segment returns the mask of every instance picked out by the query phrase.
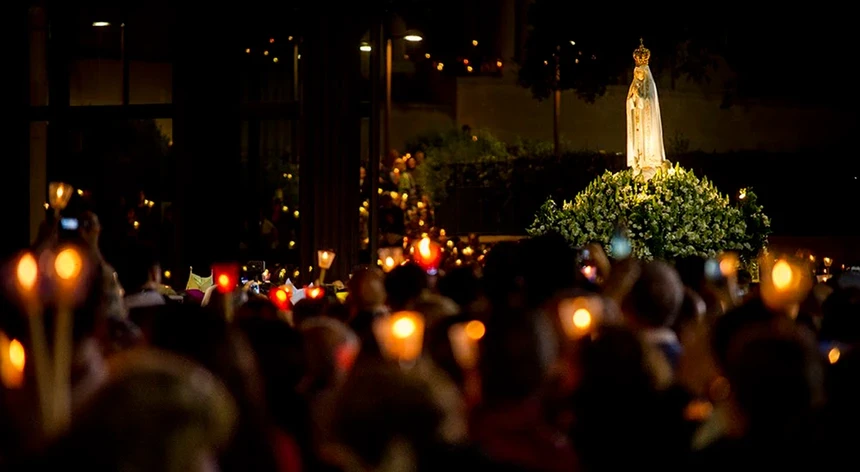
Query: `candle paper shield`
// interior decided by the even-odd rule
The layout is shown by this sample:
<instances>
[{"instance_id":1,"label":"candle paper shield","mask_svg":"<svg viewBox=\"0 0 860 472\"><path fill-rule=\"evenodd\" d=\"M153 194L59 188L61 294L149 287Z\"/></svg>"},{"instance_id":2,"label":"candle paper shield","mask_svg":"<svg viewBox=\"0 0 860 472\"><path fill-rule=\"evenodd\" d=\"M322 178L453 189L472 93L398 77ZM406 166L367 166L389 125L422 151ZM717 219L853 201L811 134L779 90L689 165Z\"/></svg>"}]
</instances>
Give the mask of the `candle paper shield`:
<instances>
[{"instance_id":1,"label":"candle paper shield","mask_svg":"<svg viewBox=\"0 0 860 472\"><path fill-rule=\"evenodd\" d=\"M431 272L436 270L441 260L441 247L427 237L426 237L415 243L413 247L413 253L416 263L426 271Z\"/></svg>"},{"instance_id":2,"label":"candle paper shield","mask_svg":"<svg viewBox=\"0 0 860 472\"><path fill-rule=\"evenodd\" d=\"M568 338L572 340L578 339L592 332L593 328L603 319L603 304L601 300L594 296L584 296L580 297L563 299L559 302L558 311L562 327Z\"/></svg>"},{"instance_id":3,"label":"candle paper shield","mask_svg":"<svg viewBox=\"0 0 860 472\"><path fill-rule=\"evenodd\" d=\"M389 272L398 266L401 265L404 260L403 248L399 247L388 247L386 248L380 248L378 251L379 261L385 273Z\"/></svg>"},{"instance_id":4,"label":"candle paper shield","mask_svg":"<svg viewBox=\"0 0 860 472\"><path fill-rule=\"evenodd\" d=\"M288 311L290 307L292 294L288 287L282 286L271 290L269 293L270 300L277 306L279 310L284 311Z\"/></svg>"},{"instance_id":5,"label":"candle paper shield","mask_svg":"<svg viewBox=\"0 0 860 472\"><path fill-rule=\"evenodd\" d=\"M373 329L376 338L384 355L389 359L407 363L416 360L422 352L425 321L423 315L417 312L401 311L386 317L381 317L374 322Z\"/></svg>"},{"instance_id":6,"label":"candle paper shield","mask_svg":"<svg viewBox=\"0 0 860 472\"><path fill-rule=\"evenodd\" d=\"M328 250L318 250L318 267L321 269L326 270L330 269L332 264L335 257L335 252Z\"/></svg>"},{"instance_id":7,"label":"candle paper shield","mask_svg":"<svg viewBox=\"0 0 860 472\"><path fill-rule=\"evenodd\" d=\"M49 185L49 201L50 207L57 211L65 209L74 191L74 188L68 184L60 182L51 182Z\"/></svg>"}]
</instances>

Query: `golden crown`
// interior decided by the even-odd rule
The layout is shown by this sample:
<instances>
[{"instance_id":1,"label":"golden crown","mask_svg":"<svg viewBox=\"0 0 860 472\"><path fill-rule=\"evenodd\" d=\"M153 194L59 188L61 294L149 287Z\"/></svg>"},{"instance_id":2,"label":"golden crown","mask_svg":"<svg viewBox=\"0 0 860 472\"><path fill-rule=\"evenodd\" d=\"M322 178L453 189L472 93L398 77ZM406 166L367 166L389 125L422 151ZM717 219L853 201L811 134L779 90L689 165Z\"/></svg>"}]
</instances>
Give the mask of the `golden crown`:
<instances>
[{"instance_id":1,"label":"golden crown","mask_svg":"<svg viewBox=\"0 0 860 472\"><path fill-rule=\"evenodd\" d=\"M643 40L644 39L640 38L640 44L638 48L633 52L633 57L637 66L648 65L650 58L650 50L644 47Z\"/></svg>"}]
</instances>

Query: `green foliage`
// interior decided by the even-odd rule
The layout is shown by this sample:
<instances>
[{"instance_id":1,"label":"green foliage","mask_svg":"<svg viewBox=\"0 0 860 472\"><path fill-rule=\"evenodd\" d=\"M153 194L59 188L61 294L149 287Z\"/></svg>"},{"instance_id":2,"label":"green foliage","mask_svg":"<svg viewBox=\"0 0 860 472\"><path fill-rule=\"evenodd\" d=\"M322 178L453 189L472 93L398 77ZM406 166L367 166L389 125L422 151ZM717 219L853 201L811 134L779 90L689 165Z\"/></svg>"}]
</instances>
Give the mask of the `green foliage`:
<instances>
[{"instance_id":1,"label":"green foliage","mask_svg":"<svg viewBox=\"0 0 860 472\"><path fill-rule=\"evenodd\" d=\"M509 179L512 167L508 164L514 157L509 153L506 145L487 132L454 129L448 131L431 133L417 137L407 144L407 148L412 152L424 151L425 158L420 170L416 176L416 183L432 202L437 203L447 196L447 189L451 186L465 183L469 186L488 187L494 186ZM459 172L467 168L467 173Z\"/></svg>"},{"instance_id":2,"label":"green foliage","mask_svg":"<svg viewBox=\"0 0 860 472\"><path fill-rule=\"evenodd\" d=\"M751 190L746 190L746 197L737 205L732 205L727 197L705 178L700 180L691 172L677 165L659 172L649 182L633 174L631 169L615 173L606 172L592 182L570 202L564 202L561 208L550 198L540 209L527 233L533 236L553 231L558 233L574 246L581 246L591 242L597 242L605 246L611 255L612 249L609 243L618 224L628 227L633 254L642 259L670 259L687 256L711 257L722 251L736 251L746 258L753 256L765 246L770 230L770 221L755 202L756 198Z\"/></svg>"}]
</instances>

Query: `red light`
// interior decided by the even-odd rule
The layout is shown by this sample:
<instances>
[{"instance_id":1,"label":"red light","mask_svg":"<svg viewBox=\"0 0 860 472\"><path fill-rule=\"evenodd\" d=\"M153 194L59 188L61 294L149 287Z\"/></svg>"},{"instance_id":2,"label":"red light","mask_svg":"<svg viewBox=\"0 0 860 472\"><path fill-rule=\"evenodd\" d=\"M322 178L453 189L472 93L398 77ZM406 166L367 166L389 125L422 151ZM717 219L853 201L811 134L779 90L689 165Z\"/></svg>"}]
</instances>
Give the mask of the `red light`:
<instances>
[{"instance_id":1,"label":"red light","mask_svg":"<svg viewBox=\"0 0 860 472\"><path fill-rule=\"evenodd\" d=\"M425 270L430 270L437 269L441 259L441 250L438 244L437 244L428 238L423 238L414 245L414 253L415 261Z\"/></svg>"},{"instance_id":2,"label":"red light","mask_svg":"<svg viewBox=\"0 0 860 472\"><path fill-rule=\"evenodd\" d=\"M223 294L231 292L236 286L238 279L239 269L237 264L217 264L212 266L212 270L219 292Z\"/></svg>"},{"instance_id":3,"label":"red light","mask_svg":"<svg viewBox=\"0 0 860 472\"><path fill-rule=\"evenodd\" d=\"M323 289L319 287L312 287L307 290L307 294L308 298L315 299L323 298L322 297L323 293Z\"/></svg>"},{"instance_id":4,"label":"red light","mask_svg":"<svg viewBox=\"0 0 860 472\"><path fill-rule=\"evenodd\" d=\"M270 292L270 298L273 303L281 310L285 311L289 309L290 303L290 294L289 290L285 287L280 287Z\"/></svg>"}]
</instances>

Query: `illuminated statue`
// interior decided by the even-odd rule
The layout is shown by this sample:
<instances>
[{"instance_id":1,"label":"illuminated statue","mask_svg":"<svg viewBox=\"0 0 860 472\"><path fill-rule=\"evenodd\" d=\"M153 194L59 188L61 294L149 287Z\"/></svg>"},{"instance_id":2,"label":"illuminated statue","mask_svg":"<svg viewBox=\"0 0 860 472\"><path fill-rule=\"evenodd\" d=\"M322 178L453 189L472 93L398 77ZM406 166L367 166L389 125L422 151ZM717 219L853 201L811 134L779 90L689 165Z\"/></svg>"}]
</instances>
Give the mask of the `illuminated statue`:
<instances>
[{"instance_id":1,"label":"illuminated statue","mask_svg":"<svg viewBox=\"0 0 860 472\"><path fill-rule=\"evenodd\" d=\"M634 51L633 56L636 64L633 81L629 90L626 102L627 130L627 164L634 169L634 174L641 173L646 180L651 178L664 164L665 157L659 101L655 82L649 67L650 50L645 48L640 38L640 46Z\"/></svg>"}]
</instances>

